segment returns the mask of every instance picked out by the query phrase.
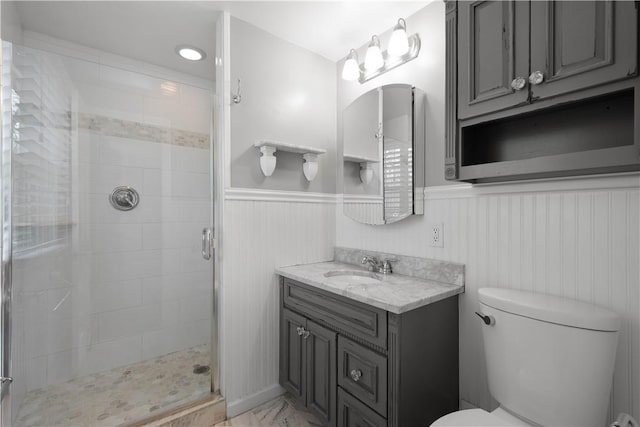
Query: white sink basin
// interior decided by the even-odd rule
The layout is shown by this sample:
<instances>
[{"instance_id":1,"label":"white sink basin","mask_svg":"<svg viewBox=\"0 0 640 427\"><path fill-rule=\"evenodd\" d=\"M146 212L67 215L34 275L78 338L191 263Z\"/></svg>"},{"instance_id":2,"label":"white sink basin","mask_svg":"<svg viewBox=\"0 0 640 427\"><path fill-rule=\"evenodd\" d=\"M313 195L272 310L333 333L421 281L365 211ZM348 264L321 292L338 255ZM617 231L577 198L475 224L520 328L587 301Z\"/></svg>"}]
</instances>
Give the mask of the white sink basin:
<instances>
[{"instance_id":1,"label":"white sink basin","mask_svg":"<svg viewBox=\"0 0 640 427\"><path fill-rule=\"evenodd\" d=\"M324 274L325 277L330 278L332 282L348 284L356 284L363 285L378 284L382 281L377 274L370 272L354 270L339 270L335 271L331 271Z\"/></svg>"}]
</instances>

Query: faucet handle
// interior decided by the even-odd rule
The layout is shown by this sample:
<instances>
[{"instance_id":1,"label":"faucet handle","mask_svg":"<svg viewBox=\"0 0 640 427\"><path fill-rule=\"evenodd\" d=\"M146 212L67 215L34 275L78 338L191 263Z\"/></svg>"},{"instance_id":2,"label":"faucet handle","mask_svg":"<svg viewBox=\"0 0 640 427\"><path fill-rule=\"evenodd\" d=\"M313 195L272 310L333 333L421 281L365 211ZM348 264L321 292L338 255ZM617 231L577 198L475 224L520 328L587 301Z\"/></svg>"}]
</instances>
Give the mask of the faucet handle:
<instances>
[{"instance_id":1,"label":"faucet handle","mask_svg":"<svg viewBox=\"0 0 640 427\"><path fill-rule=\"evenodd\" d=\"M393 262L397 262L398 260L394 258L388 258L383 260L381 272L384 274L388 274L392 273L392 268L391 263Z\"/></svg>"}]
</instances>

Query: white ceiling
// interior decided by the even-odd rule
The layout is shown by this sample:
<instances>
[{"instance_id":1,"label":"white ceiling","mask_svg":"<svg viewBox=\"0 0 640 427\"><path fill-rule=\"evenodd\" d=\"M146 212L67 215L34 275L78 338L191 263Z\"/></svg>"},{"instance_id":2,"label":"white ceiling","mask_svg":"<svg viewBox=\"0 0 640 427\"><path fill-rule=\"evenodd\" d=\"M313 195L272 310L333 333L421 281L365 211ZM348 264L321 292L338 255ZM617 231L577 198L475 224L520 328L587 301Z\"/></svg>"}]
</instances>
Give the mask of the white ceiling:
<instances>
[{"instance_id":1,"label":"white ceiling","mask_svg":"<svg viewBox=\"0 0 640 427\"><path fill-rule=\"evenodd\" d=\"M16 5L23 29L43 33L55 37L210 79L212 75L215 46L215 22L220 11L229 11L231 15L248 22L290 42L317 53L335 62L345 56L351 47L358 47L367 42L372 34L382 32L393 26L399 17L407 17L428 4L432 0L414 1L349 1L294 1L282 2L260 1L93 1L17 1ZM191 63L176 57L174 50L177 44L192 44L205 50L209 57L204 61Z\"/></svg>"}]
</instances>

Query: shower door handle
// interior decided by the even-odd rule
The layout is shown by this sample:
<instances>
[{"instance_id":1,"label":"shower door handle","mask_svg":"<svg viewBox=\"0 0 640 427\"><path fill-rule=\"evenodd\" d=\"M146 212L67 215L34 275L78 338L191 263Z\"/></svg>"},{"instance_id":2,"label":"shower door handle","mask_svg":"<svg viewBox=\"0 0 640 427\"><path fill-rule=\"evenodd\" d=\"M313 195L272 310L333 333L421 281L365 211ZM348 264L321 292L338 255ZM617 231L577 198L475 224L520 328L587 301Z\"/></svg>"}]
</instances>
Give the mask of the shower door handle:
<instances>
[{"instance_id":1,"label":"shower door handle","mask_svg":"<svg viewBox=\"0 0 640 427\"><path fill-rule=\"evenodd\" d=\"M206 260L210 260L212 255L212 232L210 228L204 228L202 232L202 257Z\"/></svg>"}]
</instances>

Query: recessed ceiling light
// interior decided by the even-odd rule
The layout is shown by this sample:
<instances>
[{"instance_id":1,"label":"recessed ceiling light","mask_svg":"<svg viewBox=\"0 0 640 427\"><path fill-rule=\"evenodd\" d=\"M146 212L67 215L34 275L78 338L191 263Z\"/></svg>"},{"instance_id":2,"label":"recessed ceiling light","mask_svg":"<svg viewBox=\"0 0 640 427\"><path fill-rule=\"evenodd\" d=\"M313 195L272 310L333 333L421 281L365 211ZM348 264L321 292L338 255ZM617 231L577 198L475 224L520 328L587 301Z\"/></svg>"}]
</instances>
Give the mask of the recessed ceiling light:
<instances>
[{"instance_id":1,"label":"recessed ceiling light","mask_svg":"<svg viewBox=\"0 0 640 427\"><path fill-rule=\"evenodd\" d=\"M206 56L205 52L198 48L191 46L183 45L176 47L176 53L181 57L188 60L193 61L198 61L203 60Z\"/></svg>"}]
</instances>

